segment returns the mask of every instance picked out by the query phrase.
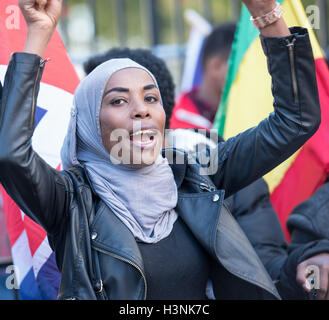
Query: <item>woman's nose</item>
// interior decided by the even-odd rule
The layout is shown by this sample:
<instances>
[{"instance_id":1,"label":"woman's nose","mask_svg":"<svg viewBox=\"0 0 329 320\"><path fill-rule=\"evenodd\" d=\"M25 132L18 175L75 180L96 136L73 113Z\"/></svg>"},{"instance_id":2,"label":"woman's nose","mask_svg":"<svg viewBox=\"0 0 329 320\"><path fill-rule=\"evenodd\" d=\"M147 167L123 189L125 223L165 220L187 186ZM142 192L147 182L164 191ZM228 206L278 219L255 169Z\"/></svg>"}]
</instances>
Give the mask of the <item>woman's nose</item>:
<instances>
[{"instance_id":1,"label":"woman's nose","mask_svg":"<svg viewBox=\"0 0 329 320\"><path fill-rule=\"evenodd\" d=\"M134 104L133 110L132 115L133 113L133 118L138 118L143 119L149 117L150 117L149 109L148 108L144 103L138 102Z\"/></svg>"}]
</instances>

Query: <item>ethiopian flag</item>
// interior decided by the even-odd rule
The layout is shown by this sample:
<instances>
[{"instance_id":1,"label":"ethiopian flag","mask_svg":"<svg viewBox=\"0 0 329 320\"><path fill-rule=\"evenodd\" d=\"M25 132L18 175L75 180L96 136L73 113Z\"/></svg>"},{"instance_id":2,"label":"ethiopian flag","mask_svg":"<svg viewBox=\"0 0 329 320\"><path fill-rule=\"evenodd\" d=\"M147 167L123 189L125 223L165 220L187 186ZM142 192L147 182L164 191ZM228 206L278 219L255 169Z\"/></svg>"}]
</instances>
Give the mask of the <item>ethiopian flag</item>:
<instances>
[{"instance_id":1,"label":"ethiopian flag","mask_svg":"<svg viewBox=\"0 0 329 320\"><path fill-rule=\"evenodd\" d=\"M272 203L277 213L288 240L289 236L286 226L286 220L294 207L311 196L326 180L329 170L329 70L323 55L300 0L280 0L284 10L284 18L289 27L294 26L300 26L308 28L315 58L317 79L322 113L322 122L318 131L306 144L291 157L264 177L270 189ZM229 65L229 69L221 103L214 124L214 128L218 129L220 135L226 139L256 125L273 111L273 97L271 91L271 79L267 69L266 58L262 49L258 31L250 21L250 14L244 5L236 33Z\"/></svg>"}]
</instances>

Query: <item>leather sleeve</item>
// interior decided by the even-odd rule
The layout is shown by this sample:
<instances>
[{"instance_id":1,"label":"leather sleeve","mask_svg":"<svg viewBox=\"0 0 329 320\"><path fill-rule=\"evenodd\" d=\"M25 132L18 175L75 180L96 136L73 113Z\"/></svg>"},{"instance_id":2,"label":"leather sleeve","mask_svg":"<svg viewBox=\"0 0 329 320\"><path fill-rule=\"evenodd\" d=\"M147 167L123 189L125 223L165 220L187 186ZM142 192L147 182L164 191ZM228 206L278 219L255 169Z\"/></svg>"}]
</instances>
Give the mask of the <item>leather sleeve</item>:
<instances>
[{"instance_id":1,"label":"leather sleeve","mask_svg":"<svg viewBox=\"0 0 329 320\"><path fill-rule=\"evenodd\" d=\"M65 220L68 189L68 178L51 167L33 150L31 141L35 124L35 109L38 92L43 69L43 65L39 56L25 53L14 53L11 58L5 78L0 114L0 180L7 192L20 208L31 218L42 226L48 233L56 233L59 227Z\"/></svg>"},{"instance_id":2,"label":"leather sleeve","mask_svg":"<svg viewBox=\"0 0 329 320\"><path fill-rule=\"evenodd\" d=\"M217 168L209 168L212 172L210 176L217 188L226 190L226 197L234 193L262 176L284 161L299 149L317 130L321 121L321 114L317 87L314 58L307 30L295 27L291 29L291 35L283 38L261 38L264 51L267 57L269 72L272 78L272 93L274 97L274 112L257 126L246 131L219 144L217 149L211 154L211 166L217 166Z\"/></svg>"}]
</instances>

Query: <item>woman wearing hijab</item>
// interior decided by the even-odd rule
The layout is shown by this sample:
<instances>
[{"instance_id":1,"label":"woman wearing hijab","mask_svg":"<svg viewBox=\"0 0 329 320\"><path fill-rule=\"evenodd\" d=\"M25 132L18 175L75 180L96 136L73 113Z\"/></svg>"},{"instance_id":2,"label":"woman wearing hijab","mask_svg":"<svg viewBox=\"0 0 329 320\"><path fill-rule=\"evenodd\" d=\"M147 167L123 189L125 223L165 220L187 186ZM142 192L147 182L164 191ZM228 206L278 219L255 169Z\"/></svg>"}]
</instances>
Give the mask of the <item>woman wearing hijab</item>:
<instances>
[{"instance_id":1,"label":"woman wearing hijab","mask_svg":"<svg viewBox=\"0 0 329 320\"><path fill-rule=\"evenodd\" d=\"M191 162L187 155L175 150L170 153L162 149L165 119L160 90L154 77L148 70L129 59L113 59L99 66L81 82L75 93L69 128L61 153L64 171L57 172L48 165L33 151L31 144L38 87L45 63L41 58L60 16L61 0L19 0L28 27L27 41L23 53L13 53L6 76L1 109L0 142L0 178L4 188L25 213L45 228L62 276L58 299L205 299L207 280L212 279L214 298L247 299L280 299L278 292L249 242L223 203L223 199L257 179L290 156L315 133L321 120L312 51L306 30L301 28L288 29L283 19L280 5L271 0L243 0L253 16L255 26L260 28L263 47L268 58L273 87L275 112L257 126L219 145L212 155L211 170L205 170L197 161Z\"/></svg>"}]
</instances>

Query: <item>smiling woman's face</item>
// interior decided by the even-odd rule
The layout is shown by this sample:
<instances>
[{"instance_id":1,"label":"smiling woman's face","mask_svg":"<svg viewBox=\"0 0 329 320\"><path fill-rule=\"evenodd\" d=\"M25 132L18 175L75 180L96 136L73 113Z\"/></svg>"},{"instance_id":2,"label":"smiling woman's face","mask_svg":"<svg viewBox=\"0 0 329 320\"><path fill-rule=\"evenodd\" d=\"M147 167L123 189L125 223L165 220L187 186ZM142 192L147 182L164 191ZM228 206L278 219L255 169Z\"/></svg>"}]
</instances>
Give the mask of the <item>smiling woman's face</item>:
<instances>
[{"instance_id":1,"label":"smiling woman's face","mask_svg":"<svg viewBox=\"0 0 329 320\"><path fill-rule=\"evenodd\" d=\"M100 113L100 120L101 132L103 143L107 151L115 158L126 164L132 164L138 166L145 166L154 163L160 152L162 147L166 116L161 101L160 93L152 78L146 71L136 68L127 68L116 72L111 77L107 84L102 101Z\"/></svg>"}]
</instances>

